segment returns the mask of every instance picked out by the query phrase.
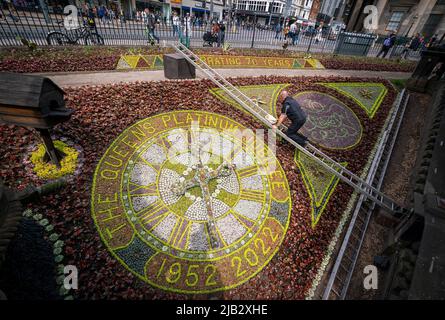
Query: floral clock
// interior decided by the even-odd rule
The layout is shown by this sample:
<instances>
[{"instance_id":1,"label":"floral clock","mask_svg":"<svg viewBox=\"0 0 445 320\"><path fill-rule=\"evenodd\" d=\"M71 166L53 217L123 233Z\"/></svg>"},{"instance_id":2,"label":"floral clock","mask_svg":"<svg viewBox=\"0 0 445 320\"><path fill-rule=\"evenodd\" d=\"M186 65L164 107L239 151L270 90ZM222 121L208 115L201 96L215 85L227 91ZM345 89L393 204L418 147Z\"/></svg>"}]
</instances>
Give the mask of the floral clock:
<instances>
[{"instance_id":1,"label":"floral clock","mask_svg":"<svg viewBox=\"0 0 445 320\"><path fill-rule=\"evenodd\" d=\"M226 117L212 113L192 111L178 111L154 116L140 121L123 132L109 147L96 168L92 194L92 214L103 241L114 256L129 270L143 280L156 287L169 291L188 293L206 293L230 289L242 284L262 270L278 250L289 224L291 205L289 187L285 174L278 161L266 145L259 149L253 148L255 136L242 134L244 126Z\"/></svg>"}]
</instances>

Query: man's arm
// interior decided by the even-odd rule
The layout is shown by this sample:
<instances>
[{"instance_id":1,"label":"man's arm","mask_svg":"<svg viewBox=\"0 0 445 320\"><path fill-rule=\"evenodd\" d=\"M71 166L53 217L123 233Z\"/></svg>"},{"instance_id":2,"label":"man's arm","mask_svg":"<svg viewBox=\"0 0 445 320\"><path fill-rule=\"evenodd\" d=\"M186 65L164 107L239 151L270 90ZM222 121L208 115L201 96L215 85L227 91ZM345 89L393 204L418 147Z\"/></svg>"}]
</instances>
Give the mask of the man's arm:
<instances>
[{"instance_id":1,"label":"man's arm","mask_svg":"<svg viewBox=\"0 0 445 320\"><path fill-rule=\"evenodd\" d=\"M277 122L272 127L273 129L277 129L285 120L287 118L286 114L282 113L279 118Z\"/></svg>"}]
</instances>

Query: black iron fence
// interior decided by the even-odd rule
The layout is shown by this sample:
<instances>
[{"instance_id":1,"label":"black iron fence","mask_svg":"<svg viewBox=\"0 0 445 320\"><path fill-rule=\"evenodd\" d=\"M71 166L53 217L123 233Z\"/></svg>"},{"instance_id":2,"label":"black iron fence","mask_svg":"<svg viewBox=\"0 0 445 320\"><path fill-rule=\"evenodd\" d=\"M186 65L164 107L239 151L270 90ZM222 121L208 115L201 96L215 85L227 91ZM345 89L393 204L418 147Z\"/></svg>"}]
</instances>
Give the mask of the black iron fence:
<instances>
[{"instance_id":1,"label":"black iron fence","mask_svg":"<svg viewBox=\"0 0 445 320\"><path fill-rule=\"evenodd\" d=\"M212 32L216 30L212 23L203 19L188 18L184 17L180 19L179 26L171 20L157 18L154 30L147 29L147 19L142 15L138 14L138 18L130 19L116 13L102 16L95 12L86 12L79 8L76 15L65 15L61 7L43 12L40 7L18 7L10 3L2 2L0 9L0 46L14 46L31 43L41 46L52 45L84 44L123 45L154 45L158 40L162 44L166 44L181 40L193 47L212 46L223 46L268 49L284 48L291 50L314 53L330 53L375 56L381 51L385 36L376 35L343 33L329 28L318 30L312 27L300 28L294 35L281 27L256 24L254 19L249 22L234 21L225 23L223 29L218 32ZM406 54L407 59L418 59L422 46L414 50L405 50L410 39L398 38L395 44L388 53L386 57L399 57Z\"/></svg>"}]
</instances>

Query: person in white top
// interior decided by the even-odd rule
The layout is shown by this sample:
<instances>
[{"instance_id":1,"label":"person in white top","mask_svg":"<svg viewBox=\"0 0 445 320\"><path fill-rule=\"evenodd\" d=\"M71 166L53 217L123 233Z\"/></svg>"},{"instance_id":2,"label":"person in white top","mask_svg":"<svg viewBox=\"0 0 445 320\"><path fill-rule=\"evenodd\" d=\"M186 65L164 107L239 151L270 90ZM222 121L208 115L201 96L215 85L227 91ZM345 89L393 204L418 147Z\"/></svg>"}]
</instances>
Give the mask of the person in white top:
<instances>
[{"instance_id":1,"label":"person in white top","mask_svg":"<svg viewBox=\"0 0 445 320\"><path fill-rule=\"evenodd\" d=\"M316 35L315 39L318 44L321 40L322 42L322 37L323 25L321 24L316 30Z\"/></svg>"},{"instance_id":2,"label":"person in white top","mask_svg":"<svg viewBox=\"0 0 445 320\"><path fill-rule=\"evenodd\" d=\"M185 34L187 38L191 37L191 30L192 32L191 25L191 18L189 13L188 12L184 18L184 24L183 28L184 34Z\"/></svg>"},{"instance_id":3,"label":"person in white top","mask_svg":"<svg viewBox=\"0 0 445 320\"><path fill-rule=\"evenodd\" d=\"M298 40L298 33L297 35L298 29L297 22L295 22L291 24L289 28L289 35L292 40L292 45L295 45L297 40Z\"/></svg>"},{"instance_id":4,"label":"person in white top","mask_svg":"<svg viewBox=\"0 0 445 320\"><path fill-rule=\"evenodd\" d=\"M147 24L147 14L145 10L141 12L141 18L143 23L146 24Z\"/></svg>"}]
</instances>

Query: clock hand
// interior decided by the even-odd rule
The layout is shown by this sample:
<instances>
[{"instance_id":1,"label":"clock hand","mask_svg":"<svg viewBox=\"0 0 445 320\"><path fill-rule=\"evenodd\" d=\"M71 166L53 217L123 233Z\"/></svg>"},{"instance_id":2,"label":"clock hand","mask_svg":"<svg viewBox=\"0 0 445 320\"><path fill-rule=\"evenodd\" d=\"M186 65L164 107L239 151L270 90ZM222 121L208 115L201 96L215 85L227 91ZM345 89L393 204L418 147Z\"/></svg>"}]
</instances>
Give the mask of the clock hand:
<instances>
[{"instance_id":1,"label":"clock hand","mask_svg":"<svg viewBox=\"0 0 445 320\"><path fill-rule=\"evenodd\" d=\"M209 173L211 179L230 176L230 175L235 168L236 168L236 165L234 164L229 164L224 162L220 165L219 165L217 169L212 172Z\"/></svg>"},{"instance_id":2,"label":"clock hand","mask_svg":"<svg viewBox=\"0 0 445 320\"><path fill-rule=\"evenodd\" d=\"M208 219L207 224L212 248L218 248L220 247L220 243L215 226L212 204L210 191L206 182L202 180L200 180L200 185L202 194L205 204Z\"/></svg>"},{"instance_id":3,"label":"clock hand","mask_svg":"<svg viewBox=\"0 0 445 320\"><path fill-rule=\"evenodd\" d=\"M174 185L172 187L172 191L178 196L183 196L188 189L199 186L201 190L201 194L204 202L207 213L207 229L209 233L212 248L218 248L221 246L215 225L215 219L212 206L212 197L209 188L209 182L214 179L222 177L228 177L236 166L233 164L222 163L215 171L211 171L206 168L200 163L194 177L188 181L179 181Z\"/></svg>"},{"instance_id":4,"label":"clock hand","mask_svg":"<svg viewBox=\"0 0 445 320\"><path fill-rule=\"evenodd\" d=\"M183 196L186 192L188 190L197 186L199 186L199 182L195 175L195 177L188 181L184 181L184 182L179 181L172 185L172 192L178 196Z\"/></svg>"},{"instance_id":5,"label":"clock hand","mask_svg":"<svg viewBox=\"0 0 445 320\"><path fill-rule=\"evenodd\" d=\"M192 188L196 187L200 185L200 181L203 180L207 183L214 179L225 177L229 176L232 172L231 170L235 169L237 165L222 163L216 170L204 172L200 170L204 170L202 166L200 165L198 170L194 177L190 180L182 182L178 181L175 185L172 186L173 191L176 195L180 196L184 195L186 191Z\"/></svg>"}]
</instances>

